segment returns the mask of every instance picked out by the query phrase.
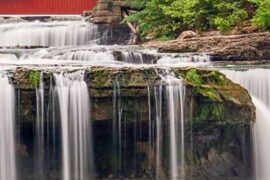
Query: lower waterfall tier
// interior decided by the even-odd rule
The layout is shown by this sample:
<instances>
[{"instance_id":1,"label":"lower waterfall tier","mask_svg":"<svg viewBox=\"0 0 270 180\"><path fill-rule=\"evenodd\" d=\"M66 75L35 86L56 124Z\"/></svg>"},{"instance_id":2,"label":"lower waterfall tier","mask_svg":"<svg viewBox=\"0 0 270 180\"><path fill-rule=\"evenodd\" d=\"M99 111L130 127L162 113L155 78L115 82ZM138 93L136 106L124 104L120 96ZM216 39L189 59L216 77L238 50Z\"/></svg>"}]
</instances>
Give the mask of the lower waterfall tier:
<instances>
[{"instance_id":1,"label":"lower waterfall tier","mask_svg":"<svg viewBox=\"0 0 270 180\"><path fill-rule=\"evenodd\" d=\"M249 179L252 175L252 146L250 129L255 119L255 109L250 96L246 90L227 79L219 72L200 69L193 69L175 68L167 69L155 67L102 67L96 66L91 68L66 70L52 68L46 70L38 68L37 69L17 68L7 72L15 88L16 100L16 124L18 176L22 179L63 179L63 171L64 165L63 148L65 143L63 137L63 106L71 107L65 113L77 114L75 103L79 106L78 96L70 95L65 104L58 98L66 93L81 93L72 87L85 84L89 92L89 98L79 99L81 101L90 101L90 107L81 114L90 111L88 118L92 125L92 130L81 136L78 130L79 141L84 135L88 137L92 136L92 157L86 157L89 161L93 160L94 170L88 177L100 179L131 179L138 178L177 179L181 178L208 179L230 178L241 179ZM43 127L43 150L36 149L35 141L37 124L37 114L43 116L43 123L39 127ZM44 158L41 170L34 164L36 160L34 155L36 151L40 152ZM69 150L76 155L76 140L66 139L72 144ZM84 72L82 76L68 75L79 70ZM85 166L72 164L72 168L78 167L78 172ZM43 93L43 101L36 101L37 95L39 96ZM54 89L63 86L67 85L72 89ZM61 74L65 77L60 83L59 78ZM37 102L43 102L41 106L37 106ZM40 108L45 110L40 114ZM77 134L72 130L73 136ZM77 126L75 122L72 127Z\"/></svg>"}]
</instances>

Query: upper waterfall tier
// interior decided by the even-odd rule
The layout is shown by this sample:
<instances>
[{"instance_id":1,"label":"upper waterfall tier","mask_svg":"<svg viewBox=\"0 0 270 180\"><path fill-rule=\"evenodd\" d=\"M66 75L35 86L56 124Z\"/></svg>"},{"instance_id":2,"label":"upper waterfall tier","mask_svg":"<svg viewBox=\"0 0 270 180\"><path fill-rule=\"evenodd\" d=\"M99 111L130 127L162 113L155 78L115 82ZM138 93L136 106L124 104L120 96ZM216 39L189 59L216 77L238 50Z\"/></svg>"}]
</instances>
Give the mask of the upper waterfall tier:
<instances>
[{"instance_id":1,"label":"upper waterfall tier","mask_svg":"<svg viewBox=\"0 0 270 180\"><path fill-rule=\"evenodd\" d=\"M0 31L1 37L0 42L0 46L5 47L23 47L27 46L28 47L40 46L44 47L53 46L68 46L85 45L93 43L98 43L101 38L97 26L83 21L77 20L71 20L65 21L62 19L55 21L42 22L38 20L36 21L24 21L20 22L0 23Z\"/></svg>"}]
</instances>

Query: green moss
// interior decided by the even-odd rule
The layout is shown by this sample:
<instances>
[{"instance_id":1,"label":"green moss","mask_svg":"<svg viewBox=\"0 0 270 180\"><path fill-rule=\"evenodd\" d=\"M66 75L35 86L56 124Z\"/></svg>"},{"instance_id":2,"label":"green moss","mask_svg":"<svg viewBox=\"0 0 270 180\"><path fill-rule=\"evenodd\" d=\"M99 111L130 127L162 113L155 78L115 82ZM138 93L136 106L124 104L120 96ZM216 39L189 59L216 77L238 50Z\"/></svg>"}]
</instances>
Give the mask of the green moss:
<instances>
[{"instance_id":1,"label":"green moss","mask_svg":"<svg viewBox=\"0 0 270 180\"><path fill-rule=\"evenodd\" d=\"M221 102L222 100L217 90L216 90L212 87L195 87L195 92L202 95L207 98L208 98L213 101L219 101Z\"/></svg>"},{"instance_id":2,"label":"green moss","mask_svg":"<svg viewBox=\"0 0 270 180\"><path fill-rule=\"evenodd\" d=\"M35 87L39 87L38 86L40 82L40 72L32 70L30 72L29 70L27 77L28 81L33 88Z\"/></svg>"},{"instance_id":3,"label":"green moss","mask_svg":"<svg viewBox=\"0 0 270 180\"><path fill-rule=\"evenodd\" d=\"M205 101L201 101L197 106L197 107L194 113L193 120L194 123L200 123L206 121L218 121L222 122L224 120L225 114L225 110L224 105L225 104L216 102L216 103L209 101L210 102Z\"/></svg>"},{"instance_id":4,"label":"green moss","mask_svg":"<svg viewBox=\"0 0 270 180\"><path fill-rule=\"evenodd\" d=\"M113 1L109 1L108 3L108 7L107 7L109 11L112 11L114 6L114 5Z\"/></svg>"},{"instance_id":5,"label":"green moss","mask_svg":"<svg viewBox=\"0 0 270 180\"><path fill-rule=\"evenodd\" d=\"M203 84L203 80L201 76L197 71L196 69L192 69L186 73L185 79L190 83L194 85L199 86Z\"/></svg>"},{"instance_id":6,"label":"green moss","mask_svg":"<svg viewBox=\"0 0 270 180\"><path fill-rule=\"evenodd\" d=\"M226 77L224 77L226 76L217 71L212 71L207 77L209 82L212 83L219 85L224 85Z\"/></svg>"}]
</instances>

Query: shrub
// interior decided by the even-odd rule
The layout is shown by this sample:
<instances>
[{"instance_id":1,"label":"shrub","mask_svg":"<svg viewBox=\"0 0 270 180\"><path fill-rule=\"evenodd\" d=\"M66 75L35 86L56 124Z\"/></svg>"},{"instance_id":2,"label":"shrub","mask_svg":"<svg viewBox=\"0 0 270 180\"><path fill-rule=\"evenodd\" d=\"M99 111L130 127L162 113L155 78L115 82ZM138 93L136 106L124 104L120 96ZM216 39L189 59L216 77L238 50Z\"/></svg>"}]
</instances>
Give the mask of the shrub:
<instances>
[{"instance_id":1,"label":"shrub","mask_svg":"<svg viewBox=\"0 0 270 180\"><path fill-rule=\"evenodd\" d=\"M252 2L256 4L257 8L255 15L252 20L253 24L254 25L262 29L263 30L269 29L270 27L270 0L249 0Z\"/></svg>"},{"instance_id":2,"label":"shrub","mask_svg":"<svg viewBox=\"0 0 270 180\"><path fill-rule=\"evenodd\" d=\"M143 10L136 13L131 14L128 20L138 25L140 30L141 36L144 38L149 33L157 38L160 37L170 37L168 38L176 37L181 31L188 30L212 30L217 29L224 32L228 31L233 26L237 25L241 25L248 17L248 13L244 6L249 2L246 0L241 0L237 1L231 0L147 0L129 0L128 2L134 7L138 7Z\"/></svg>"}]
</instances>

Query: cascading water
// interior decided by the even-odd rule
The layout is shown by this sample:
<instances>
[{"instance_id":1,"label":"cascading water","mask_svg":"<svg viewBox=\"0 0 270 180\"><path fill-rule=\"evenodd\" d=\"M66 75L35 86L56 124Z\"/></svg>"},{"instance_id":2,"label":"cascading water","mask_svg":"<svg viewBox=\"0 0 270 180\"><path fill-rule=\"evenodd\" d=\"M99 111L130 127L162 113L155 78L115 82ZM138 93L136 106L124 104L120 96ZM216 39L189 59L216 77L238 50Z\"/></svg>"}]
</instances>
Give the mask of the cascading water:
<instances>
[{"instance_id":1,"label":"cascading water","mask_svg":"<svg viewBox=\"0 0 270 180\"><path fill-rule=\"evenodd\" d=\"M144 63L142 54L141 53L131 52L122 52L122 58L124 62L135 64L142 64Z\"/></svg>"},{"instance_id":2,"label":"cascading water","mask_svg":"<svg viewBox=\"0 0 270 180\"><path fill-rule=\"evenodd\" d=\"M36 21L32 22L10 23L0 24L0 31L1 37L0 42L0 46L12 47L17 46L22 47L27 46L31 47L36 46L61 46L82 45L86 45L91 43L100 38L97 30L97 26L88 23L83 21L59 21L45 22Z\"/></svg>"},{"instance_id":3,"label":"cascading water","mask_svg":"<svg viewBox=\"0 0 270 180\"><path fill-rule=\"evenodd\" d=\"M35 152L35 170L39 175L40 179L44 179L44 172L45 168L44 164L45 160L45 126L45 110L44 103L45 105L44 98L44 88L43 77L41 73L41 79L39 84L39 88L36 89L37 110L36 128L35 131L36 129Z\"/></svg>"},{"instance_id":4,"label":"cascading water","mask_svg":"<svg viewBox=\"0 0 270 180\"><path fill-rule=\"evenodd\" d=\"M54 59L67 60L75 60L88 61L99 62L103 61L107 62L114 61L114 57L113 57L112 53L108 52L103 52L85 51L77 51L75 52L68 52L62 55L56 56L55 55Z\"/></svg>"},{"instance_id":5,"label":"cascading water","mask_svg":"<svg viewBox=\"0 0 270 180\"><path fill-rule=\"evenodd\" d=\"M16 166L15 147L16 147L15 140L15 115L14 117L15 109L15 94L13 86L9 83L7 76L4 76L0 74L0 82L1 86L0 91L0 115L1 113L0 121L1 125L0 126L0 180L16 180L17 176L16 170Z\"/></svg>"},{"instance_id":6,"label":"cascading water","mask_svg":"<svg viewBox=\"0 0 270 180\"><path fill-rule=\"evenodd\" d=\"M270 113L270 70L268 69L252 69L248 70L239 71L229 70L221 70L227 77L231 79L235 82L238 83L247 89L253 97L253 101L257 109L256 113L257 115L256 119L257 119L253 129L254 152L255 170L255 176L256 180L268 180L270 176L269 168L270 166L270 157L268 152L270 147L269 144L270 133L269 135L270 123L268 117Z\"/></svg>"},{"instance_id":7,"label":"cascading water","mask_svg":"<svg viewBox=\"0 0 270 180\"><path fill-rule=\"evenodd\" d=\"M84 72L80 71L70 74L54 74L54 77L56 85L55 88L57 92L59 102L61 119L62 139L62 156L63 176L63 180L70 180L74 179L79 180L91 179L94 175L93 173L94 169L93 164L92 139L91 124L89 115L90 107L89 101L88 88L84 80Z\"/></svg>"},{"instance_id":8,"label":"cascading water","mask_svg":"<svg viewBox=\"0 0 270 180\"><path fill-rule=\"evenodd\" d=\"M130 112L126 112L128 104L127 99L123 98L119 81L116 82L114 87L113 104L114 110L113 110L112 137L113 142L112 144L114 155L113 161L116 162L115 172L116 178L121 178L126 172L125 162L127 152L125 151L128 134L133 134L133 140L135 144L137 144L135 151L139 152L143 150L147 155L147 169L153 178L158 179L162 179L170 177L170 179L185 179L185 115L184 103L185 101L185 87L182 79L178 79L173 74L165 72L167 73L161 76L164 85L157 86L153 88L150 85L147 89L147 119L141 119L142 114L134 111L136 118L133 123L133 133L126 130L130 125L132 119L127 119L127 114L132 117ZM130 163L130 166L134 166L135 169L140 160L136 158L134 163ZM147 142L144 146L141 140L146 138ZM142 106L139 99L138 101L138 106ZM156 116L152 116L154 112ZM166 157L164 157L164 153L166 153ZM168 169L164 168L165 165Z\"/></svg>"},{"instance_id":9,"label":"cascading water","mask_svg":"<svg viewBox=\"0 0 270 180\"><path fill-rule=\"evenodd\" d=\"M210 56L206 54L185 54L179 55L175 56L170 55L164 56L157 61L157 64L164 65L170 64L186 66L205 66L210 64Z\"/></svg>"},{"instance_id":10,"label":"cascading water","mask_svg":"<svg viewBox=\"0 0 270 180\"><path fill-rule=\"evenodd\" d=\"M170 175L171 179L184 179L185 175L185 169L184 171L185 161L185 130L184 125L185 121L184 116L185 110L184 112L185 89L184 85L182 80L177 78L172 75L167 75L162 78L166 83L166 98L168 113L169 127L170 161ZM157 116L158 120L161 118ZM161 102L158 99L157 102ZM161 112L160 110L157 112ZM156 135L159 136L161 135Z\"/></svg>"}]
</instances>

